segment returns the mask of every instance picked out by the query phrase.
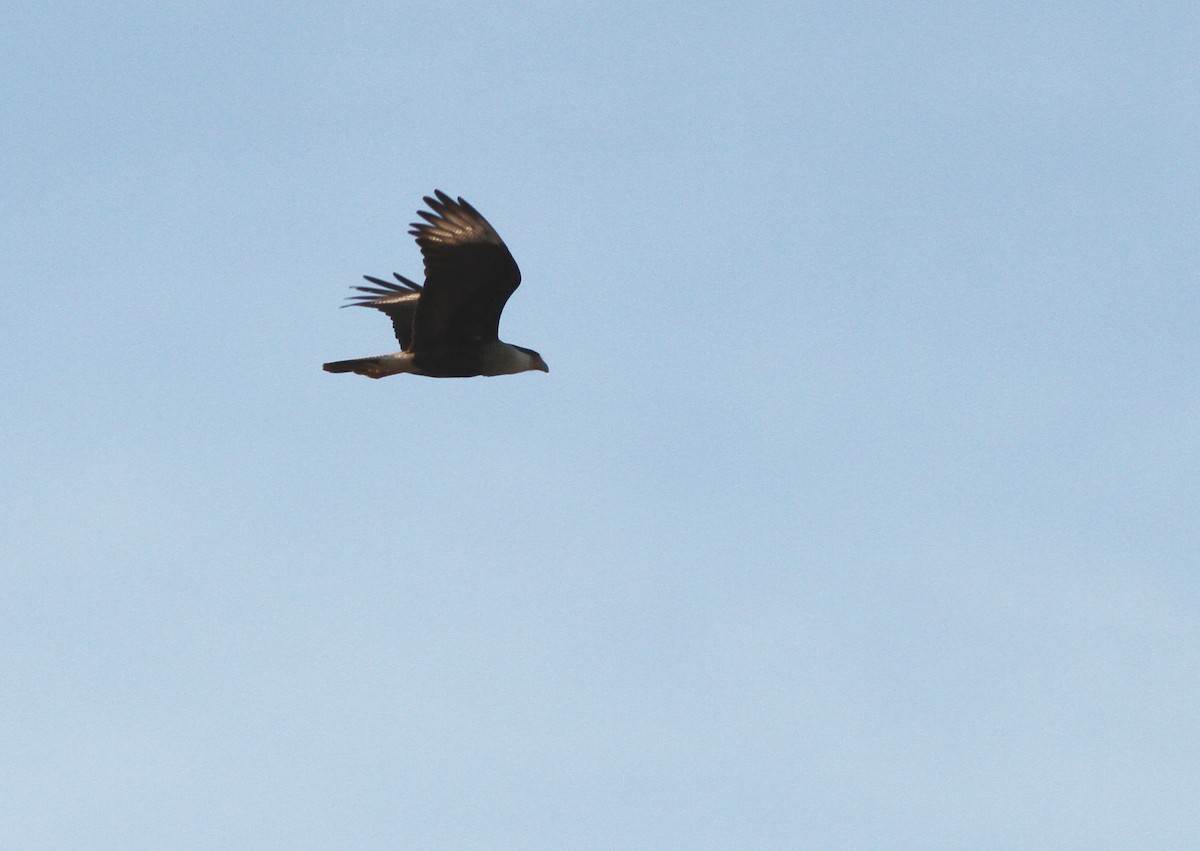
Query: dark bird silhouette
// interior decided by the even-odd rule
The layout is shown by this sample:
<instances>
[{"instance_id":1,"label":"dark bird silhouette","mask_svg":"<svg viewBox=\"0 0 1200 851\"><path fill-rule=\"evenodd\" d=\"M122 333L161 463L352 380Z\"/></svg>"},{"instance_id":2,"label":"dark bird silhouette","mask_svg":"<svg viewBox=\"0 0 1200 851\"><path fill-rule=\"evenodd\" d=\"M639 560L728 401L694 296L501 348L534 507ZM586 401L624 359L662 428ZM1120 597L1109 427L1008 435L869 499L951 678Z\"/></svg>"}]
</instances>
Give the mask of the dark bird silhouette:
<instances>
[{"instance_id":1,"label":"dark bird silhouette","mask_svg":"<svg viewBox=\"0 0 1200 851\"><path fill-rule=\"evenodd\" d=\"M351 372L375 378L402 373L439 377L496 376L532 370L549 371L538 352L498 340L499 318L508 299L521 283L520 270L502 239L484 217L460 196L456 201L437 189L434 197L423 198L432 211L418 210L425 222L414 223L409 233L414 236L424 258L425 276L424 287L394 272L398 284L364 275L372 287L354 287L364 295L351 296L352 306L373 307L389 316L402 351L391 354L325 363L322 368L333 373Z\"/></svg>"}]
</instances>

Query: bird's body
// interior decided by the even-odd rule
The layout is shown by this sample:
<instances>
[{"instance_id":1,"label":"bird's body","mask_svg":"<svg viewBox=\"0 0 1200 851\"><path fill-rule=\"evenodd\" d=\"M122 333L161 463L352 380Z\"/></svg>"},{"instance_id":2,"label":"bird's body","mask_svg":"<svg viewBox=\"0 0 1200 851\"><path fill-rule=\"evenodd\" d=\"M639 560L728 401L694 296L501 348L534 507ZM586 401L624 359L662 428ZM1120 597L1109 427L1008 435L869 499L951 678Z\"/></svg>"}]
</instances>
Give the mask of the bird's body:
<instances>
[{"instance_id":1,"label":"bird's body","mask_svg":"<svg viewBox=\"0 0 1200 851\"><path fill-rule=\"evenodd\" d=\"M434 212L418 211L427 222L414 224L410 233L415 236L426 262L424 287L395 273L398 285L365 275L374 287L356 287L366 295L352 297L355 305L376 308L389 316L402 351L391 354L326 363L323 368L332 373L352 372L374 378L405 373L435 377L496 376L534 370L549 371L538 352L498 340L498 321L505 304L520 282L520 271L501 238L482 215L461 198L456 201L439 191L424 200Z\"/></svg>"},{"instance_id":2,"label":"bird's body","mask_svg":"<svg viewBox=\"0 0 1200 851\"><path fill-rule=\"evenodd\" d=\"M401 352L373 357L326 363L323 368L329 372L353 372L375 378L404 373L437 377L493 376L514 374L532 369L545 369L540 357L536 352L496 340L479 346L454 348L443 351Z\"/></svg>"}]
</instances>

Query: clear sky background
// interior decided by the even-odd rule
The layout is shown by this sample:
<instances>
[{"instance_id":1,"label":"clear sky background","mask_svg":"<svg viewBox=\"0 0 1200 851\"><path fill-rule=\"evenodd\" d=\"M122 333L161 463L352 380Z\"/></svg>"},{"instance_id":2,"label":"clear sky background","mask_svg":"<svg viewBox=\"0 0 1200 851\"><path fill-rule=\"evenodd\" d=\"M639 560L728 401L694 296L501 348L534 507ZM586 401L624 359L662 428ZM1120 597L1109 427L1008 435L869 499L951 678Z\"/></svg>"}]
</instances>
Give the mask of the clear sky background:
<instances>
[{"instance_id":1,"label":"clear sky background","mask_svg":"<svg viewBox=\"0 0 1200 851\"><path fill-rule=\"evenodd\" d=\"M1200 840L1200 238L1200 12L1193 3L299 3L271 5L142 2L11 4L3 14L0 252L3 256L0 639L0 847L17 849L640 848L1194 848ZM491 379L364 378L322 373L321 362L392 351L389 323L373 311L336 309L361 275L422 270L406 226L434 187L469 199L504 236L525 274L500 327L504 339L540 350L552 371Z\"/></svg>"}]
</instances>

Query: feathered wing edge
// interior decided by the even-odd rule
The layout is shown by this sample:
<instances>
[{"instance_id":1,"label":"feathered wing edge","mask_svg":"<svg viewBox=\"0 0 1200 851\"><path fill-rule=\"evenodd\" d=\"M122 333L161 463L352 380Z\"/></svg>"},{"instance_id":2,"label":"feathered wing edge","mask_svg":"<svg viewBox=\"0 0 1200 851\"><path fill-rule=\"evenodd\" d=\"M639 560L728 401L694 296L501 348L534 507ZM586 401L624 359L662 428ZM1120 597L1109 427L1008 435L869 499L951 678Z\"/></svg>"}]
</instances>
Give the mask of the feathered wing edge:
<instances>
[{"instance_id":1,"label":"feathered wing edge","mask_svg":"<svg viewBox=\"0 0 1200 851\"><path fill-rule=\"evenodd\" d=\"M360 306L381 308L390 304L402 303L419 296L423 289L421 285L396 273L392 274L400 284L396 284L365 274L364 279L376 285L372 287L356 286L351 288L365 294L349 296L347 300L352 302L341 307Z\"/></svg>"},{"instance_id":2,"label":"feathered wing edge","mask_svg":"<svg viewBox=\"0 0 1200 851\"><path fill-rule=\"evenodd\" d=\"M424 196L423 200L430 210L418 210L416 214L426 221L410 223L409 235L415 236L424 253L428 246L437 244L490 243L508 249L496 230L484 216L462 197L455 199L440 190L435 190L434 197Z\"/></svg>"},{"instance_id":3,"label":"feathered wing edge","mask_svg":"<svg viewBox=\"0 0 1200 851\"><path fill-rule=\"evenodd\" d=\"M352 288L364 294L349 296L343 307L359 306L375 308L388 315L392 321L395 334L402 349L408 349L412 338L413 317L423 290L421 285L396 273L392 273L400 285L364 274L364 279L377 286L370 287L358 286Z\"/></svg>"}]
</instances>

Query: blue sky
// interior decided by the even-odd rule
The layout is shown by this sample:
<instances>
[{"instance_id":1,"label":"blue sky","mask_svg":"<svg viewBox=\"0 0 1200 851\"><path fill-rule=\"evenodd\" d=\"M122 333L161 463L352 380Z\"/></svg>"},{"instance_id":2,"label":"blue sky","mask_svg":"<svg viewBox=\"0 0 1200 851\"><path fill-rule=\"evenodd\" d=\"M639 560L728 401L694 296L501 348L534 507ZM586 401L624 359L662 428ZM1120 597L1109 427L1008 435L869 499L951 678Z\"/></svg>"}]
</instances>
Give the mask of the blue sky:
<instances>
[{"instance_id":1,"label":"blue sky","mask_svg":"<svg viewBox=\"0 0 1200 851\"><path fill-rule=\"evenodd\" d=\"M927 4L288 4L110 3L18 5L4 13L0 217L8 306L0 315L5 554L0 591L0 846L16 848L1193 848L1200 831L1200 404L1197 400L1200 13L1185 3ZM407 224L434 187L468 198L503 234L525 274L500 327L503 338L541 351L552 372L456 381L326 375L320 362L390 351L389 325L377 314L336 309L362 274L420 274Z\"/></svg>"}]
</instances>

